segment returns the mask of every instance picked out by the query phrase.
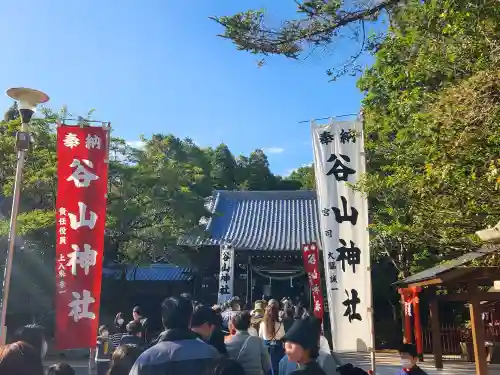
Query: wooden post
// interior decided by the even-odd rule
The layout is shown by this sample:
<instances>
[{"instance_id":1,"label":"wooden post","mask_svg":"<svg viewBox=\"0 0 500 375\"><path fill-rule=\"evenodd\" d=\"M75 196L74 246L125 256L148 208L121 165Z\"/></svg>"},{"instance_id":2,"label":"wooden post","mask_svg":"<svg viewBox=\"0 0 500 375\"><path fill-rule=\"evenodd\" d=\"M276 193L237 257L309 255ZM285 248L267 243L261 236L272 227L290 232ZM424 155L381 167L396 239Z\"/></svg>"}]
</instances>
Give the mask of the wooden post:
<instances>
[{"instance_id":1,"label":"wooden post","mask_svg":"<svg viewBox=\"0 0 500 375\"><path fill-rule=\"evenodd\" d=\"M443 369L443 355L441 337L441 333L439 319L439 303L437 299L433 299L430 303L431 324L432 340L432 350L434 355L435 367L437 369Z\"/></svg>"},{"instance_id":2,"label":"wooden post","mask_svg":"<svg viewBox=\"0 0 500 375\"><path fill-rule=\"evenodd\" d=\"M420 303L418 295L421 290L422 289L418 287L414 287L416 288L412 288L413 294L412 304L413 306L414 328L415 343L416 345L417 351L420 361L424 361L423 354L422 329L421 325L420 308Z\"/></svg>"},{"instance_id":3,"label":"wooden post","mask_svg":"<svg viewBox=\"0 0 500 375\"><path fill-rule=\"evenodd\" d=\"M469 304L470 315L471 325L473 340L473 348L475 361L476 375L488 375L488 369L486 355L484 334L484 330L481 313L481 307L480 300L474 297Z\"/></svg>"}]
</instances>

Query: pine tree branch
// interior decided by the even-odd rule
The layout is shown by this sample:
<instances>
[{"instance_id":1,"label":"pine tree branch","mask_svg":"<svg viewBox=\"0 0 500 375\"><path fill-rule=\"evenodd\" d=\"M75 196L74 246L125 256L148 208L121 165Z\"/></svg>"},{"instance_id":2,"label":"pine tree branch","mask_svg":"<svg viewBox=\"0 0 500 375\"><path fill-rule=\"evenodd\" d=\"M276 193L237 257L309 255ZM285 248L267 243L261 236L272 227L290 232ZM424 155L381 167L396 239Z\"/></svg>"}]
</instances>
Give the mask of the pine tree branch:
<instances>
[{"instance_id":1,"label":"pine tree branch","mask_svg":"<svg viewBox=\"0 0 500 375\"><path fill-rule=\"evenodd\" d=\"M352 23L369 19L383 10L399 4L402 0L386 0L373 7L362 9L357 11L349 12L339 10L333 16L328 14L313 14L303 6L298 8L307 15L307 19L292 21L287 21L281 29L275 30L262 26L263 12L249 11L230 16L214 17L208 17L225 28L225 33L219 36L232 40L237 45L238 49L266 55L273 54L280 54L290 58L297 58L302 49L299 45L302 42L310 42L314 44L328 44L339 29Z\"/></svg>"}]
</instances>

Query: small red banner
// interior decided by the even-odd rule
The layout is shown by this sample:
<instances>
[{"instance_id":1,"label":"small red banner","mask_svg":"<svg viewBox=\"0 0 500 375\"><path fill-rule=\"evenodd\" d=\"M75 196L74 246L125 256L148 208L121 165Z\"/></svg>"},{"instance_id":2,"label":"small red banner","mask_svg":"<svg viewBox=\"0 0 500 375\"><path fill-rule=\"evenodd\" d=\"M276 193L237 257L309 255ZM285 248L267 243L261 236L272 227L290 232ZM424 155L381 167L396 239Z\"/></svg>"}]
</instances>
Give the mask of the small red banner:
<instances>
[{"instance_id":1,"label":"small red banner","mask_svg":"<svg viewBox=\"0 0 500 375\"><path fill-rule=\"evenodd\" d=\"M98 327L104 245L104 234L106 215L106 200L108 172L107 157L107 129L96 127L83 127L62 125L57 128L58 182L56 213L56 319L55 339L57 349L91 348L95 346Z\"/></svg>"},{"instance_id":2,"label":"small red banner","mask_svg":"<svg viewBox=\"0 0 500 375\"><path fill-rule=\"evenodd\" d=\"M304 268L308 275L310 289L313 298L314 314L316 317L322 320L324 311L324 305L323 296L321 288L321 278L319 268L319 253L317 244L313 242L309 244L304 244L302 247L303 252Z\"/></svg>"}]
</instances>

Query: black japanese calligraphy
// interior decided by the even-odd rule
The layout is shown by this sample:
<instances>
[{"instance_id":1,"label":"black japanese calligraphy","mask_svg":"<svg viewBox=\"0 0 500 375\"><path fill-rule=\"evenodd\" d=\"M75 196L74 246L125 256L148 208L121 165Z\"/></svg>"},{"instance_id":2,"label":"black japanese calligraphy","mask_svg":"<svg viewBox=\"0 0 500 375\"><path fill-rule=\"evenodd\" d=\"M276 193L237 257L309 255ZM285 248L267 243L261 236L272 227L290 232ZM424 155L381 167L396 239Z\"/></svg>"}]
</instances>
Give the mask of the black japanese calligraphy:
<instances>
[{"instance_id":1,"label":"black japanese calligraphy","mask_svg":"<svg viewBox=\"0 0 500 375\"><path fill-rule=\"evenodd\" d=\"M331 270L335 270L336 268L336 259L333 253L328 253L328 268Z\"/></svg>"},{"instance_id":2,"label":"black japanese calligraphy","mask_svg":"<svg viewBox=\"0 0 500 375\"><path fill-rule=\"evenodd\" d=\"M325 230L325 234L326 236L331 238L333 235L333 231L331 230Z\"/></svg>"},{"instance_id":3,"label":"black japanese calligraphy","mask_svg":"<svg viewBox=\"0 0 500 375\"><path fill-rule=\"evenodd\" d=\"M338 253L337 261L341 262L341 267L343 272L345 272L346 261L349 266L352 266L353 273L355 273L355 269L356 265L359 265L361 261L360 257L361 253L360 248L356 247L354 242L350 240L350 247L346 247L346 241L342 239L338 239L342 246L336 249Z\"/></svg>"},{"instance_id":4,"label":"black japanese calligraphy","mask_svg":"<svg viewBox=\"0 0 500 375\"><path fill-rule=\"evenodd\" d=\"M230 254L227 252L223 252L222 256L222 260L225 262L229 261L231 258Z\"/></svg>"},{"instance_id":5,"label":"black japanese calligraphy","mask_svg":"<svg viewBox=\"0 0 500 375\"><path fill-rule=\"evenodd\" d=\"M350 323L354 320L357 320L362 321L362 318L360 314L356 311L357 307L357 305L361 303L361 300L359 299L357 290L353 289L351 289L351 296L346 289L345 292L347 298L343 303L343 304L346 308L345 312L344 312L343 316L348 317Z\"/></svg>"},{"instance_id":6,"label":"black japanese calligraphy","mask_svg":"<svg viewBox=\"0 0 500 375\"><path fill-rule=\"evenodd\" d=\"M228 285L223 285L220 287L219 294L222 295L228 295L229 293L229 289Z\"/></svg>"},{"instance_id":7,"label":"black japanese calligraphy","mask_svg":"<svg viewBox=\"0 0 500 375\"><path fill-rule=\"evenodd\" d=\"M225 263L221 266L221 272L228 272L228 274L231 268Z\"/></svg>"},{"instance_id":8,"label":"black japanese calligraphy","mask_svg":"<svg viewBox=\"0 0 500 375\"><path fill-rule=\"evenodd\" d=\"M352 144L356 142L356 134L355 130L350 129L346 131L347 130L342 129L340 133L340 139L339 139L342 144L348 143L350 140Z\"/></svg>"},{"instance_id":9,"label":"black japanese calligraphy","mask_svg":"<svg viewBox=\"0 0 500 375\"><path fill-rule=\"evenodd\" d=\"M319 138L321 144L328 145L328 144L333 142L334 140L334 135L330 133L332 132L326 131L322 131L324 132L320 133Z\"/></svg>"},{"instance_id":10,"label":"black japanese calligraphy","mask_svg":"<svg viewBox=\"0 0 500 375\"><path fill-rule=\"evenodd\" d=\"M227 273L225 273L221 275L220 280L225 282L226 283L231 280L231 276Z\"/></svg>"},{"instance_id":11,"label":"black japanese calligraphy","mask_svg":"<svg viewBox=\"0 0 500 375\"><path fill-rule=\"evenodd\" d=\"M330 209L329 208L326 208L322 209L322 212L324 216L329 216L330 212Z\"/></svg>"},{"instance_id":12,"label":"black japanese calligraphy","mask_svg":"<svg viewBox=\"0 0 500 375\"><path fill-rule=\"evenodd\" d=\"M340 208L336 207L332 207L332 211L334 212L335 219L338 223L342 223L345 221L349 221L352 225L356 225L358 217L359 214L357 209L353 207L351 207L351 213L352 214L348 215L347 208L347 201L345 197L341 196L342 205L342 209L343 213L342 214Z\"/></svg>"},{"instance_id":13,"label":"black japanese calligraphy","mask_svg":"<svg viewBox=\"0 0 500 375\"><path fill-rule=\"evenodd\" d=\"M343 164L343 163L340 159L346 162L350 162L349 156L340 154L338 158L335 154L331 154L327 161L328 162L332 162L334 163L332 167L326 174L327 176L334 175L337 181L348 181L349 175L353 175L357 172L355 170Z\"/></svg>"},{"instance_id":14,"label":"black japanese calligraphy","mask_svg":"<svg viewBox=\"0 0 500 375\"><path fill-rule=\"evenodd\" d=\"M333 274L335 275L331 275L330 278L330 283L338 283L337 276L338 275Z\"/></svg>"}]
</instances>

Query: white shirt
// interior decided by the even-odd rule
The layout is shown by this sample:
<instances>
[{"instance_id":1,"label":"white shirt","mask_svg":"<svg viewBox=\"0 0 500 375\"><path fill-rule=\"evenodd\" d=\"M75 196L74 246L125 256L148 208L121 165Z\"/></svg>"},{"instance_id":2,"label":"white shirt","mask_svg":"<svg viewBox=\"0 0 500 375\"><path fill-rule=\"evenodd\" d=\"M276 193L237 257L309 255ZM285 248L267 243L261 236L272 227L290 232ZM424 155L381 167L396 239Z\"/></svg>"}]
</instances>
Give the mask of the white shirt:
<instances>
[{"instance_id":1,"label":"white shirt","mask_svg":"<svg viewBox=\"0 0 500 375\"><path fill-rule=\"evenodd\" d=\"M283 323L279 322L275 322L275 333L274 337L268 337L267 335L266 324L265 320L260 323L259 330L259 337L263 339L264 340L281 340L285 334L284 326Z\"/></svg>"}]
</instances>

